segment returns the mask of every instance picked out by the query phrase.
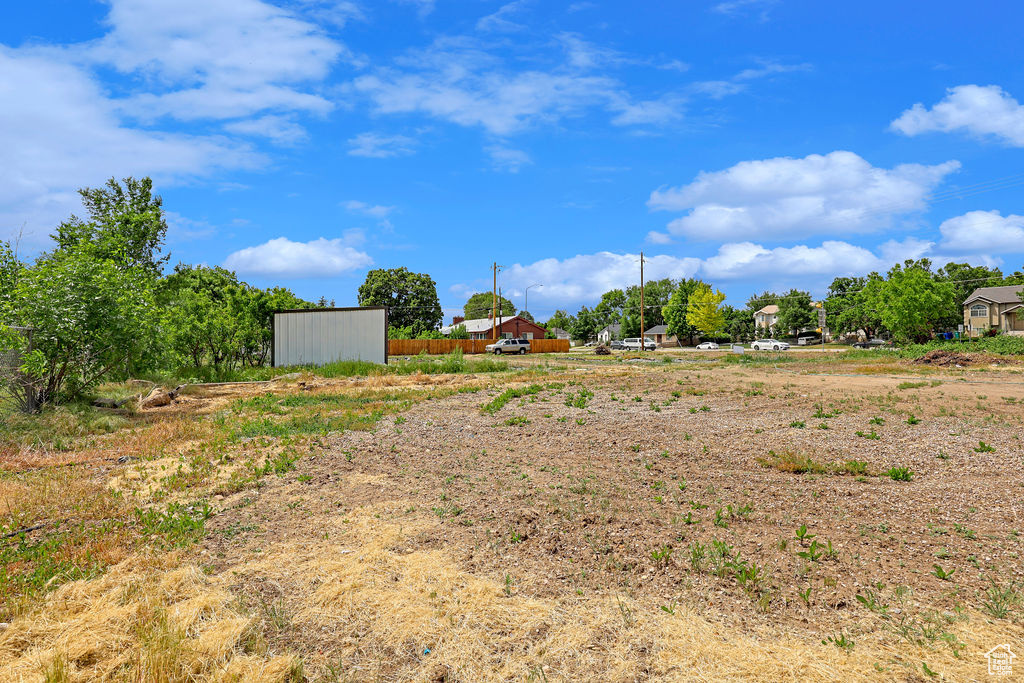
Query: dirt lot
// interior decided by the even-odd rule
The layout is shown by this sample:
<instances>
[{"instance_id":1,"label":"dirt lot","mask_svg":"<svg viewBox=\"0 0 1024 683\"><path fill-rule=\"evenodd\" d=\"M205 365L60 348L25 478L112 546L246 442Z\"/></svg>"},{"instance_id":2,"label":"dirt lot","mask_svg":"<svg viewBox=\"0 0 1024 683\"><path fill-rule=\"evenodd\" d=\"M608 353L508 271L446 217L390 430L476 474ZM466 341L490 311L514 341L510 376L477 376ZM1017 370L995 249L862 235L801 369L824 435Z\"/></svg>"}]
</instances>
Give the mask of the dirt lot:
<instances>
[{"instance_id":1,"label":"dirt lot","mask_svg":"<svg viewBox=\"0 0 1024 683\"><path fill-rule=\"evenodd\" d=\"M171 438L126 465L102 461L104 486L152 506L206 499L213 510L197 543L174 557L175 567L196 567L197 595L217 595L210 623L243 623L217 654L225 665L198 673L213 679L244 670L253 676L327 680L831 679L985 679L985 651L1002 642L1024 652L1024 537L1024 374L1017 365L925 368L906 362L856 362L726 363L719 356L675 362L526 359L521 373L288 383L199 393L164 411L168 423L191 425L186 439ZM60 645L35 632L39 611L28 610L0 634L0 654L14 658L0 676L40 670ZM200 641L209 630L197 616L180 633ZM155 580L161 569L119 569L135 581ZM96 673L96 662L69 658L69 672ZM168 601L166 610L200 598L186 595ZM91 443L95 454L113 434ZM246 474L265 461L260 478ZM317 419L323 430L302 428Z\"/></svg>"}]
</instances>

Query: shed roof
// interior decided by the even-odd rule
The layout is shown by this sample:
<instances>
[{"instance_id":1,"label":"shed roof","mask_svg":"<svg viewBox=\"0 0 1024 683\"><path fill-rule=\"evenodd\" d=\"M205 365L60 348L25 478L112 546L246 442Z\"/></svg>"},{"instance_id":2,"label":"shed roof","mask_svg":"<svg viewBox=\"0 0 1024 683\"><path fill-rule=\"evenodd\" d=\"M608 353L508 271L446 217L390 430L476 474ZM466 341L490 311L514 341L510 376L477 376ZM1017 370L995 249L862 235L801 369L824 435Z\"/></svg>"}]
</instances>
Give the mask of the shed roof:
<instances>
[{"instance_id":1,"label":"shed roof","mask_svg":"<svg viewBox=\"0 0 1024 683\"><path fill-rule=\"evenodd\" d=\"M760 314L771 315L779 313L779 309L778 305L772 304L764 307L755 312L755 315Z\"/></svg>"},{"instance_id":2,"label":"shed roof","mask_svg":"<svg viewBox=\"0 0 1024 683\"><path fill-rule=\"evenodd\" d=\"M661 324L652 327L645 332L645 334L667 334L667 325Z\"/></svg>"}]
</instances>

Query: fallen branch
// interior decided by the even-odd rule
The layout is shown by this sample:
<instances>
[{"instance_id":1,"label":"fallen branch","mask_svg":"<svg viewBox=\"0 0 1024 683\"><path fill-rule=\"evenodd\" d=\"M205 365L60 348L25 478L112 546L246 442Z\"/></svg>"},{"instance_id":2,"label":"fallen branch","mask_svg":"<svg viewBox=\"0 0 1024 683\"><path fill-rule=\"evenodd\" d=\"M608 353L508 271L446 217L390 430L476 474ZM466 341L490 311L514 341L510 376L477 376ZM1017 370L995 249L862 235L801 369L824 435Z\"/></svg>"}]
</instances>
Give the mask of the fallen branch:
<instances>
[{"instance_id":1,"label":"fallen branch","mask_svg":"<svg viewBox=\"0 0 1024 683\"><path fill-rule=\"evenodd\" d=\"M5 539L9 538L40 529L46 526L46 523L42 523L31 527L28 527L9 532L0 537L0 538Z\"/></svg>"}]
</instances>

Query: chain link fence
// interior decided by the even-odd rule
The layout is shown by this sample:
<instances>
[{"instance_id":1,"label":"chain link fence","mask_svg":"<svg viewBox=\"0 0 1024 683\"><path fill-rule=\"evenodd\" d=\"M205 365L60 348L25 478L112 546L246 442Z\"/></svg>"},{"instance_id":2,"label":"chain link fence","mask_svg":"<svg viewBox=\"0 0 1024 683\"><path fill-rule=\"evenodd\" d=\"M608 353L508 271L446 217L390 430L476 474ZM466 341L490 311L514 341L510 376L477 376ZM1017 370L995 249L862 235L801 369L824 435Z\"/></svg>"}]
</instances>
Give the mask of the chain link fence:
<instances>
[{"instance_id":1,"label":"chain link fence","mask_svg":"<svg viewBox=\"0 0 1024 683\"><path fill-rule=\"evenodd\" d=\"M22 348L4 348L12 346L3 344L3 339L0 337L0 377L6 379L12 376L21 366L24 351L31 348L32 328L13 326L8 326L7 329L19 334L24 338L26 342Z\"/></svg>"},{"instance_id":2,"label":"chain link fence","mask_svg":"<svg viewBox=\"0 0 1024 683\"><path fill-rule=\"evenodd\" d=\"M11 331L22 337L22 344L12 343L8 336L0 336L0 399L10 399L17 408L26 412L35 412L38 408L36 397L36 390L32 382L27 380L26 376L20 371L25 353L31 350L33 328L14 326L5 326L5 330Z\"/></svg>"}]
</instances>

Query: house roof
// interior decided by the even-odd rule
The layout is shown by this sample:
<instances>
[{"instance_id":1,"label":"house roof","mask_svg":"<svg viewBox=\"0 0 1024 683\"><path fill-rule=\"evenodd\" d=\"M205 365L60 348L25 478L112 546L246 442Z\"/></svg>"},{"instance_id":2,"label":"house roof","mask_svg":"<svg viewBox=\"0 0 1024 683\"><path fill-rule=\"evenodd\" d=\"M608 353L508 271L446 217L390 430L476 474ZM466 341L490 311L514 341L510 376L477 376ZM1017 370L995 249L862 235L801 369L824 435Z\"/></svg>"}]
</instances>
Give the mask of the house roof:
<instances>
[{"instance_id":1,"label":"house roof","mask_svg":"<svg viewBox=\"0 0 1024 683\"><path fill-rule=\"evenodd\" d=\"M644 334L667 334L667 325L662 324L654 326L647 330Z\"/></svg>"},{"instance_id":2,"label":"house roof","mask_svg":"<svg viewBox=\"0 0 1024 683\"><path fill-rule=\"evenodd\" d=\"M555 327L551 328L547 328L548 332L555 335L566 335L570 334L565 330L560 328Z\"/></svg>"},{"instance_id":3,"label":"house roof","mask_svg":"<svg viewBox=\"0 0 1024 683\"><path fill-rule=\"evenodd\" d=\"M600 329L599 334L606 331L610 333L615 334L619 333L621 329L621 324L617 323L613 323L606 326L601 330Z\"/></svg>"},{"instance_id":4,"label":"house roof","mask_svg":"<svg viewBox=\"0 0 1024 683\"><path fill-rule=\"evenodd\" d=\"M1004 304L1021 302L1020 293L1024 290L1024 286L1016 285L1009 286L989 287L978 288L965 300L964 305L967 305L976 300L984 300L991 303Z\"/></svg>"},{"instance_id":5,"label":"house roof","mask_svg":"<svg viewBox=\"0 0 1024 683\"><path fill-rule=\"evenodd\" d=\"M481 318L465 320L458 325L464 325L468 333L480 333L492 330L492 318ZM536 323L532 323L524 318L517 316L508 316L494 321L495 326L500 322L503 326L512 321L518 320L523 324L536 326ZM458 326L454 324L440 328L443 334L450 334L453 329Z\"/></svg>"},{"instance_id":6,"label":"house roof","mask_svg":"<svg viewBox=\"0 0 1024 683\"><path fill-rule=\"evenodd\" d=\"M768 305L756 311L754 315L760 314L773 315L778 313L779 309L778 305L771 304L773 305Z\"/></svg>"}]
</instances>

